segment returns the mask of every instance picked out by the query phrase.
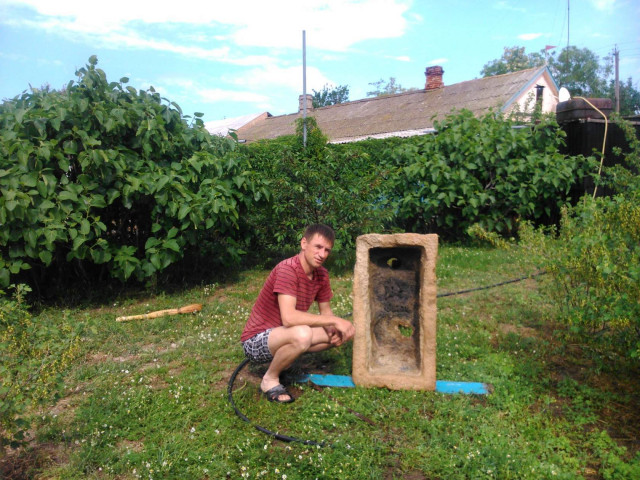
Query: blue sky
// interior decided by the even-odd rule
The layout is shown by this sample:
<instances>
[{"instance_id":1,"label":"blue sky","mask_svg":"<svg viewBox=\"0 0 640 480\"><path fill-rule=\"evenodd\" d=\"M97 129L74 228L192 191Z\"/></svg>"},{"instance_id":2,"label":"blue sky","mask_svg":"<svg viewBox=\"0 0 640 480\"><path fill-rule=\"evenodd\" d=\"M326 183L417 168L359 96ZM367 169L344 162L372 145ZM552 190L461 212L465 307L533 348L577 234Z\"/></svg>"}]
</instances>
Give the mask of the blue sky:
<instances>
[{"instance_id":1,"label":"blue sky","mask_svg":"<svg viewBox=\"0 0 640 480\"><path fill-rule=\"evenodd\" d=\"M528 53L542 50L546 45L567 46L568 27L570 45L589 48L602 58L619 46L621 79L632 77L636 88L640 88L640 0L446 0L269 0L182 0L178 1L114 0L97 2L88 0L0 0L0 99L11 98L30 88L49 84L53 89L65 86L95 53L110 82L129 76L129 85L142 90L152 86L165 97L179 104L186 115L202 111L206 122L267 111L276 115L296 112L302 88L302 30L306 31L307 61L307 94L326 85L349 85L351 101L366 97L372 82L393 77L404 87L424 88L426 66L442 65L445 85L477 78L484 64L501 56L506 46L525 46Z\"/></svg>"}]
</instances>

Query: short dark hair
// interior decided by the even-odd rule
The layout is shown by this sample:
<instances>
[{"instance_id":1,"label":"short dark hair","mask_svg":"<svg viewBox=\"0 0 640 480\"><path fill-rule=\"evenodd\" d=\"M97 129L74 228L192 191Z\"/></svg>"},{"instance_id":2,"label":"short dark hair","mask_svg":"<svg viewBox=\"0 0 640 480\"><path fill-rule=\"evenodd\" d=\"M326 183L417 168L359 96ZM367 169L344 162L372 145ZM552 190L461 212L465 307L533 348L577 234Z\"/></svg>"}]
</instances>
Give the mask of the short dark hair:
<instances>
[{"instance_id":1,"label":"short dark hair","mask_svg":"<svg viewBox=\"0 0 640 480\"><path fill-rule=\"evenodd\" d=\"M309 242L316 234L320 235L329 241L333 244L335 241L335 233L333 229L329 226L324 224L312 224L307 227L304 232L303 237Z\"/></svg>"}]
</instances>

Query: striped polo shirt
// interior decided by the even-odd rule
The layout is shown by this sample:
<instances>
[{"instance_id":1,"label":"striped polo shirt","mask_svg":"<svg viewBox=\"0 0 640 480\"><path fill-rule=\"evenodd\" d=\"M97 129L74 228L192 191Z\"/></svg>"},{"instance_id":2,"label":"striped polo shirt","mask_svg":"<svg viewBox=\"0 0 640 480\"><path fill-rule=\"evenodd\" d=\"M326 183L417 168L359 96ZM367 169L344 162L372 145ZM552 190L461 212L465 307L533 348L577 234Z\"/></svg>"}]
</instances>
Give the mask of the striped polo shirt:
<instances>
[{"instance_id":1,"label":"striped polo shirt","mask_svg":"<svg viewBox=\"0 0 640 480\"><path fill-rule=\"evenodd\" d=\"M321 303L329 301L333 296L330 284L328 271L323 266L314 270L313 277L310 281L302 267L298 254L281 262L272 270L258 296L241 336L241 341L244 341L267 329L282 326L282 322L278 302L278 294L284 294L296 297L296 310L307 312L314 301Z\"/></svg>"}]
</instances>

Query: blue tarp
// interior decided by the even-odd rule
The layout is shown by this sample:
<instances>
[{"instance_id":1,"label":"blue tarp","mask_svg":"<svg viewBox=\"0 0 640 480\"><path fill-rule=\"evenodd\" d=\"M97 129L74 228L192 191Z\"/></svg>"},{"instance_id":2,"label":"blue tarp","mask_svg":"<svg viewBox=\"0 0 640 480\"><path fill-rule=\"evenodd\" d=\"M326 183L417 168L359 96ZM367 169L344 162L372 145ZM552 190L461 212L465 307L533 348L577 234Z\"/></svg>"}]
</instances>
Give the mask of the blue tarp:
<instances>
[{"instance_id":1,"label":"blue tarp","mask_svg":"<svg viewBox=\"0 0 640 480\"><path fill-rule=\"evenodd\" d=\"M485 395L489 393L489 385L481 382L466 382L444 381L436 381L436 392L448 394L472 394ZM318 386L351 388L356 387L351 376L343 375L335 375L305 374L296 380L300 383L311 382Z\"/></svg>"}]
</instances>

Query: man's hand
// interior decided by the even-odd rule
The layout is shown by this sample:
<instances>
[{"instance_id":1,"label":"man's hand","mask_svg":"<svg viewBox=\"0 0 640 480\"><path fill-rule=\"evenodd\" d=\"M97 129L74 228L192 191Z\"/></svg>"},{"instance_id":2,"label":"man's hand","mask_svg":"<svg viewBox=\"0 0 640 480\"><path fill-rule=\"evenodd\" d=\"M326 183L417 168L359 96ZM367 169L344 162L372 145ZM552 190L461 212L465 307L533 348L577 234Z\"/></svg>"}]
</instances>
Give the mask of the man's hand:
<instances>
[{"instance_id":1,"label":"man's hand","mask_svg":"<svg viewBox=\"0 0 640 480\"><path fill-rule=\"evenodd\" d=\"M331 326L325 326L324 329L329 339L329 343L334 346L337 346L341 344L341 337L339 333L335 327Z\"/></svg>"},{"instance_id":2,"label":"man's hand","mask_svg":"<svg viewBox=\"0 0 640 480\"><path fill-rule=\"evenodd\" d=\"M355 329L352 323L336 316L336 322L334 327L336 331L336 335L338 338L334 341L330 335L330 338L332 345L339 346L345 342L352 339L355 334Z\"/></svg>"}]
</instances>

